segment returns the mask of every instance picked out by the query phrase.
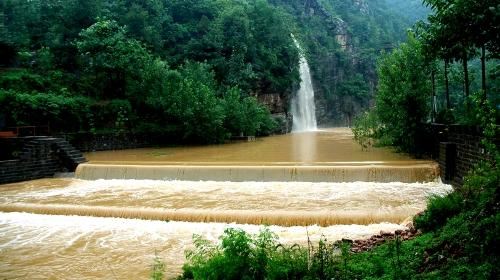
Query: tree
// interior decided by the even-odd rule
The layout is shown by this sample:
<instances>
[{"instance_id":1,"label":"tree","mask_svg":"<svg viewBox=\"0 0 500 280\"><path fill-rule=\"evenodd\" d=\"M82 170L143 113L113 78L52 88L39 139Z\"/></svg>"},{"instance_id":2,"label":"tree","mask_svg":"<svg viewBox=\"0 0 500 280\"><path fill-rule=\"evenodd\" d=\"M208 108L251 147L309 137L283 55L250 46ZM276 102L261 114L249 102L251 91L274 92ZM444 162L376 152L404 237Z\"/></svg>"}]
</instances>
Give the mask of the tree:
<instances>
[{"instance_id":1,"label":"tree","mask_svg":"<svg viewBox=\"0 0 500 280\"><path fill-rule=\"evenodd\" d=\"M151 81L154 83L149 92L149 96L147 101L148 105L160 112L161 119L165 126L174 126L173 130L180 135L182 140L194 142L215 143L221 142L226 137L226 131L223 126L224 118L224 110L216 96L215 81L208 65L203 63L186 63L183 67L178 70L168 70L165 65L158 61L156 61L153 68L158 72L150 77L159 77L159 82Z\"/></svg>"},{"instance_id":2,"label":"tree","mask_svg":"<svg viewBox=\"0 0 500 280\"><path fill-rule=\"evenodd\" d=\"M421 52L422 48L421 43L416 39L412 33L409 33L408 42L401 44L399 48L394 50L392 53L384 55L378 62L378 67L379 83L376 98L376 111L378 119L381 123L381 133L387 137L391 144L400 147L403 151L414 152L418 150L419 125L426 120L429 111L428 100L428 95L431 91L431 86L427 78L428 70L425 59Z\"/></svg>"},{"instance_id":3,"label":"tree","mask_svg":"<svg viewBox=\"0 0 500 280\"><path fill-rule=\"evenodd\" d=\"M461 52L455 52L455 57L458 55L463 62L464 70L465 90L467 96L468 90L467 64L468 56L475 48L481 48L482 76L482 88L485 95L486 93L486 56L485 51L488 50L493 57L498 57L499 52L500 38L498 27L500 24L500 8L497 0L486 0L482 1L468 0L424 0L425 3L432 8L436 15L429 16L429 20L433 28L447 30L446 35L447 39L445 45L442 40L436 40L432 47L444 47L451 50L459 48Z\"/></svg>"},{"instance_id":4,"label":"tree","mask_svg":"<svg viewBox=\"0 0 500 280\"><path fill-rule=\"evenodd\" d=\"M80 33L80 37L76 44L80 55L83 61L84 70L97 97L105 99L127 97L134 100L140 99L141 92L139 83L142 79L144 67L152 61L152 57L139 41L128 38L124 27L118 25L116 21L110 20L100 20Z\"/></svg>"}]
</instances>

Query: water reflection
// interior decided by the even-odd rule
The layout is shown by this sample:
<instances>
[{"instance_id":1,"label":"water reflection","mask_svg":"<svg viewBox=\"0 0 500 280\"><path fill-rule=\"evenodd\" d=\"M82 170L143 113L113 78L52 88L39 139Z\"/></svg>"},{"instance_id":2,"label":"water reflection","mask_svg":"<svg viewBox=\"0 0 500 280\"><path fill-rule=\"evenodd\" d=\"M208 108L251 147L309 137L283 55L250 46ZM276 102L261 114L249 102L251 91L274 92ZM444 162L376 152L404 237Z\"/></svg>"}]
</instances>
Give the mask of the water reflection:
<instances>
[{"instance_id":1,"label":"water reflection","mask_svg":"<svg viewBox=\"0 0 500 280\"><path fill-rule=\"evenodd\" d=\"M292 161L296 162L300 162L304 164L313 164L318 157L316 153L317 149L317 136L316 138L318 132L303 132L301 133L295 133L291 135L293 149L292 150Z\"/></svg>"}]
</instances>

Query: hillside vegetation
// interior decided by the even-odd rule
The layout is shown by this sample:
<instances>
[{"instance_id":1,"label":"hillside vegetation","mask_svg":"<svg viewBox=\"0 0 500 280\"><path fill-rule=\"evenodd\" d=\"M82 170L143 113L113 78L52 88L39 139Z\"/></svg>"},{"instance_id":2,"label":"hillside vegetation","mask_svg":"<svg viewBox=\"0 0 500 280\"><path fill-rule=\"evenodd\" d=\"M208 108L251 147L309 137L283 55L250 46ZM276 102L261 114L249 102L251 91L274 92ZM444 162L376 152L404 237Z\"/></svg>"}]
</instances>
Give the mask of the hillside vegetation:
<instances>
[{"instance_id":1,"label":"hillside vegetation","mask_svg":"<svg viewBox=\"0 0 500 280\"><path fill-rule=\"evenodd\" d=\"M395 13L386 11L385 1L275 0L215 1L175 0L171 1L105 0L5 0L0 3L0 106L6 126L35 125L50 125L53 132L71 132L80 131L121 133L148 132L169 136L172 141L209 143L220 142L233 134L264 135L274 132L277 124L284 123L290 97L299 86L298 52L291 39L292 32L303 45L311 65L317 92L320 121L324 123L348 120L369 104L376 84L375 61L381 50L392 47L395 42L404 38L405 20ZM281 117L272 119L269 110L257 101L270 94L280 104L266 104L276 113L281 113Z\"/></svg>"}]
</instances>

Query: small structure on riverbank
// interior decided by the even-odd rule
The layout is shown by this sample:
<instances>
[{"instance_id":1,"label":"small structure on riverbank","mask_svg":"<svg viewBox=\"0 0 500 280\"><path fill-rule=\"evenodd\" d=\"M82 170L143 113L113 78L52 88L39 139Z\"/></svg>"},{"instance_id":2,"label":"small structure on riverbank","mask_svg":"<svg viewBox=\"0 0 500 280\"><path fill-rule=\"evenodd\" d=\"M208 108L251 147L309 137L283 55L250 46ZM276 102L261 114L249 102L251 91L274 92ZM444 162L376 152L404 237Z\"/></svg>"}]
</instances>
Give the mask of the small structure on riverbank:
<instances>
[{"instance_id":1,"label":"small structure on riverbank","mask_svg":"<svg viewBox=\"0 0 500 280\"><path fill-rule=\"evenodd\" d=\"M70 145L65 139L45 136L30 136L28 137L14 137L0 138L0 146L2 146L0 154L0 184L22 181L54 176L55 172L73 172L79 164L86 161L81 152Z\"/></svg>"},{"instance_id":2,"label":"small structure on riverbank","mask_svg":"<svg viewBox=\"0 0 500 280\"><path fill-rule=\"evenodd\" d=\"M483 133L480 127L459 125L446 125L434 124L431 126L434 139L433 148L437 153L437 157L440 167L442 180L446 183L451 184L456 187L461 187L464 182L464 178L474 166L481 162L482 160L486 160L489 156L483 145L482 141L484 137ZM497 135L494 141L497 146L500 144L500 135Z\"/></svg>"}]
</instances>

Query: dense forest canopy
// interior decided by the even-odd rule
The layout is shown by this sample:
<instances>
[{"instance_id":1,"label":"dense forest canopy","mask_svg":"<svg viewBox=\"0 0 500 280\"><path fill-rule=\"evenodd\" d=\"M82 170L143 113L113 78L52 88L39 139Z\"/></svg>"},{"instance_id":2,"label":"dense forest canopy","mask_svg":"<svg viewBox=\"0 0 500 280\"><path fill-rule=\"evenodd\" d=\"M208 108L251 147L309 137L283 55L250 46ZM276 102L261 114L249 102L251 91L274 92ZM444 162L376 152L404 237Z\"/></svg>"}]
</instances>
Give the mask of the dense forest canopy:
<instances>
[{"instance_id":1,"label":"dense forest canopy","mask_svg":"<svg viewBox=\"0 0 500 280\"><path fill-rule=\"evenodd\" d=\"M180 135L180 139L207 142L217 142L232 134L270 134L275 125L267 109L258 104L255 97L262 92L276 92L286 96L299 79L297 70L298 54L290 36L294 24L290 16L264 1L128 1L100 0L43 1L9 0L0 4L1 41L3 70L0 82L0 103L4 112L8 108L7 122L12 125L38 125L50 123L53 128L61 130L86 130L151 131ZM237 119L232 115L234 110L240 114Z\"/></svg>"},{"instance_id":2,"label":"dense forest canopy","mask_svg":"<svg viewBox=\"0 0 500 280\"><path fill-rule=\"evenodd\" d=\"M171 1L105 0L5 0L0 3L0 47L1 51L0 104L8 125L50 125L57 131L84 131L155 132L173 135L181 141L218 142L233 134L271 134L278 124L287 122L288 104L299 83L298 52L289 35L294 33L303 46L312 69L317 99L318 117L322 124L350 124L351 118L370 105L377 83L375 67L377 57L405 39L405 30L411 22L407 18L389 7L392 3L381 0L366 1L362 0L244 0L240 1L218 0L214 1L176 0ZM273 120L268 109L281 115ZM270 104L266 100L266 95L272 95ZM265 101L267 108L257 101Z\"/></svg>"}]
</instances>

